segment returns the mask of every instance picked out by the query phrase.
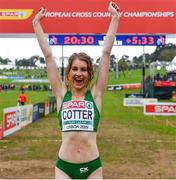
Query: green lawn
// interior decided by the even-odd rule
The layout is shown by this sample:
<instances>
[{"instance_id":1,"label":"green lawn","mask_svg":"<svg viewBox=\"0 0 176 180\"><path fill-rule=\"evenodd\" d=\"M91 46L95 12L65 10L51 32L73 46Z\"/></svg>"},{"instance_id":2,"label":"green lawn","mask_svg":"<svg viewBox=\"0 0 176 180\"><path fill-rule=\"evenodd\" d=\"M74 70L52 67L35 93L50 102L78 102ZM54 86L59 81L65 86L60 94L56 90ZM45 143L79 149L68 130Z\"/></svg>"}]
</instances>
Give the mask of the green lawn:
<instances>
[{"instance_id":1,"label":"green lawn","mask_svg":"<svg viewBox=\"0 0 176 180\"><path fill-rule=\"evenodd\" d=\"M126 125L128 125L132 124L137 128L148 130L153 132L157 132L163 134L165 134L176 135L176 121L175 116L148 116L144 115L143 111L143 107L127 107L123 106L123 98L125 97L125 93L132 93L132 92L136 93L138 91L134 90L120 90L122 91L106 92L104 96L102 112L101 119L104 120L118 121L118 123ZM167 126L167 122L171 122L169 126Z\"/></svg>"},{"instance_id":2,"label":"green lawn","mask_svg":"<svg viewBox=\"0 0 176 180\"><path fill-rule=\"evenodd\" d=\"M124 75L123 73L120 73L119 78L117 79L115 79L115 74L114 72L110 72L108 83L109 84L119 84L134 83L140 83L142 80L142 70L138 69L140 70L135 70L125 71ZM146 69L146 76L149 75L149 69Z\"/></svg>"}]
</instances>

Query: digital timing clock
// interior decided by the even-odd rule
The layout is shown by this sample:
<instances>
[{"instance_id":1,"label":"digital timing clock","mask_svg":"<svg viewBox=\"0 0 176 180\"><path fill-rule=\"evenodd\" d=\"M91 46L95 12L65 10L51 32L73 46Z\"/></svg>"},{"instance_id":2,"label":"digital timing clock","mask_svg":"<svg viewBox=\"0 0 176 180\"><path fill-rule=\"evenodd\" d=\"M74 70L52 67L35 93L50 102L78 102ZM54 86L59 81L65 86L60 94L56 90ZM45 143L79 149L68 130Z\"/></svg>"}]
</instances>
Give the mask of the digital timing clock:
<instances>
[{"instance_id":1,"label":"digital timing clock","mask_svg":"<svg viewBox=\"0 0 176 180\"><path fill-rule=\"evenodd\" d=\"M100 45L99 42L103 40L103 35L89 35L85 34L87 35L49 35L49 41L50 45Z\"/></svg>"},{"instance_id":2,"label":"digital timing clock","mask_svg":"<svg viewBox=\"0 0 176 180\"><path fill-rule=\"evenodd\" d=\"M95 36L85 36L81 35L79 36L65 36L64 39L64 44L67 45L71 45L69 44L76 45L93 45L95 40L94 37Z\"/></svg>"},{"instance_id":3,"label":"digital timing clock","mask_svg":"<svg viewBox=\"0 0 176 180\"><path fill-rule=\"evenodd\" d=\"M161 35L153 35L155 36L147 35L129 35L131 36L127 36L122 39L123 43L123 45L130 45L143 46L147 45L150 46L154 46L165 45L165 36ZM118 36L117 36L117 40L120 40L121 37L118 38Z\"/></svg>"},{"instance_id":4,"label":"digital timing clock","mask_svg":"<svg viewBox=\"0 0 176 180\"><path fill-rule=\"evenodd\" d=\"M80 35L74 34L73 35L67 34L51 35L53 34L49 35L49 44L52 45L103 45L106 37L105 35L83 34L78 34ZM116 35L114 43L114 46L156 46L165 45L165 35Z\"/></svg>"}]
</instances>

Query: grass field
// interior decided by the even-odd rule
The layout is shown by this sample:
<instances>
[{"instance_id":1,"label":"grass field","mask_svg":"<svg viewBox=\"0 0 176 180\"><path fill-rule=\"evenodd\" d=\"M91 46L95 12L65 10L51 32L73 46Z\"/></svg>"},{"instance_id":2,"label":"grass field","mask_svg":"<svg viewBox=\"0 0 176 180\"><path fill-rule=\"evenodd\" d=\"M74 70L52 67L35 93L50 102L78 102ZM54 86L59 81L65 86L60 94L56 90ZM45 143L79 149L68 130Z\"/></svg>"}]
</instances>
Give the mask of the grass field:
<instances>
[{"instance_id":1,"label":"grass field","mask_svg":"<svg viewBox=\"0 0 176 180\"><path fill-rule=\"evenodd\" d=\"M123 99L126 93L136 92L139 90L121 90L123 91L106 92L104 96L103 105L99 130L97 136L97 141L104 168L104 178L113 179L176 179L176 120L175 116L164 117L156 116L144 116L142 107L123 107ZM56 117L56 113L54 113L44 118L43 118L8 137L0 141L0 178L11 178L16 179L20 178L47 179L54 178L54 163L61 141L61 134L58 128L58 121ZM43 94L36 92L32 97L31 102L48 97L47 94ZM124 78L114 81L112 75L109 84L122 84L125 82ZM136 82L138 75L131 76L131 81L126 75L126 81ZM9 99L14 98L13 94ZM134 76L136 80L133 79Z\"/></svg>"},{"instance_id":2,"label":"grass field","mask_svg":"<svg viewBox=\"0 0 176 180\"><path fill-rule=\"evenodd\" d=\"M138 70L125 71L125 74L121 73L119 74L119 78L117 79L115 79L115 73L113 72L110 73L109 79L108 83L109 81L109 84L119 84L134 83L140 83L142 80L142 72L140 69ZM149 69L146 69L146 76L149 75Z\"/></svg>"}]
</instances>

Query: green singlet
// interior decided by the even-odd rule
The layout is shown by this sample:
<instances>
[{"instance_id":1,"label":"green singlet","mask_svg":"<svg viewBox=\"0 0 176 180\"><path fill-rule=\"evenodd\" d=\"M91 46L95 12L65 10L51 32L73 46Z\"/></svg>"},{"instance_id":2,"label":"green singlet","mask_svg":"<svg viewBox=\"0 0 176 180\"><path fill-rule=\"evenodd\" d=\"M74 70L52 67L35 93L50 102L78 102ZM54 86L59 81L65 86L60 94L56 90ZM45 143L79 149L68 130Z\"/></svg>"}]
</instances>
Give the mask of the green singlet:
<instances>
[{"instance_id":1,"label":"green singlet","mask_svg":"<svg viewBox=\"0 0 176 180\"><path fill-rule=\"evenodd\" d=\"M62 131L97 131L98 126L99 122L100 116L98 109L94 101L90 90L87 90L85 95L85 99L83 100L72 100L72 95L71 91L67 91L63 99L63 101L59 112L58 117L60 121L60 127Z\"/></svg>"}]
</instances>

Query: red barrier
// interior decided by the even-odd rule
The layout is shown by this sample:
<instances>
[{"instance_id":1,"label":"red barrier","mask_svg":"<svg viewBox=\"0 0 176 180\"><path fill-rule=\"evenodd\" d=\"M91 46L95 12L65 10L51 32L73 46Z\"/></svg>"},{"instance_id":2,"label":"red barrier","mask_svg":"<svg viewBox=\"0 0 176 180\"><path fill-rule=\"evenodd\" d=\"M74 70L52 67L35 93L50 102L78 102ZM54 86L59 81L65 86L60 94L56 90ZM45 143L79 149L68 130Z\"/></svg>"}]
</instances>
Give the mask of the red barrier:
<instances>
[{"instance_id":1,"label":"red barrier","mask_svg":"<svg viewBox=\"0 0 176 180\"><path fill-rule=\"evenodd\" d=\"M155 80L154 83L154 87L176 87L176 81L159 81Z\"/></svg>"},{"instance_id":2,"label":"red barrier","mask_svg":"<svg viewBox=\"0 0 176 180\"><path fill-rule=\"evenodd\" d=\"M137 83L135 84L126 84L122 85L122 88L125 89L140 89L141 88L141 84Z\"/></svg>"},{"instance_id":3,"label":"red barrier","mask_svg":"<svg viewBox=\"0 0 176 180\"><path fill-rule=\"evenodd\" d=\"M3 137L3 126L0 126L0 141Z\"/></svg>"}]
</instances>

